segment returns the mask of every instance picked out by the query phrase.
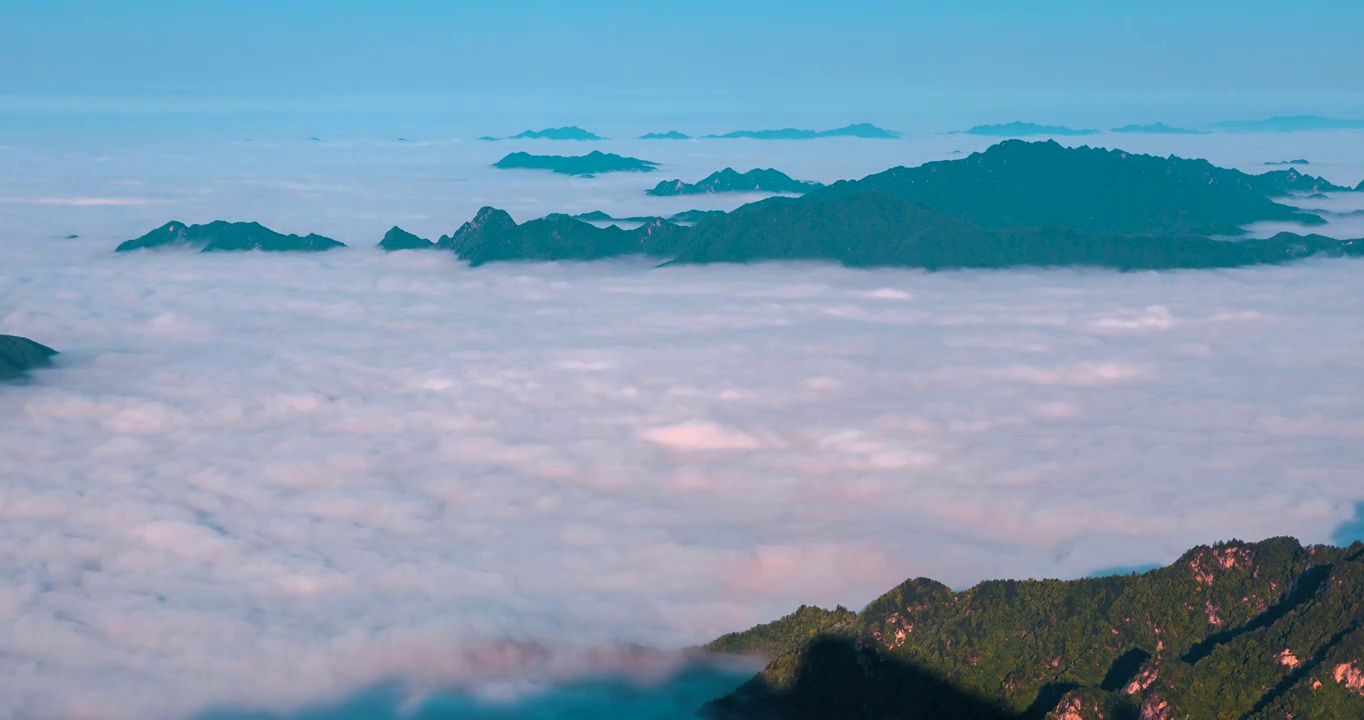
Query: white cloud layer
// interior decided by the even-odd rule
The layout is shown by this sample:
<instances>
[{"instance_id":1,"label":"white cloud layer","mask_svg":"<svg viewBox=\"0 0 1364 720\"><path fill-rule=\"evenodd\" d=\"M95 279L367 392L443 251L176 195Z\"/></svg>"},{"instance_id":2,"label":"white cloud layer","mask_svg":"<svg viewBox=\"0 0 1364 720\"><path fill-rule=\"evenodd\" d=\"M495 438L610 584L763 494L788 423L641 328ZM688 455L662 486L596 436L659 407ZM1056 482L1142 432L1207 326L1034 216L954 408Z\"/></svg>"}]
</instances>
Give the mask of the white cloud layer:
<instances>
[{"instance_id":1,"label":"white cloud layer","mask_svg":"<svg viewBox=\"0 0 1364 720\"><path fill-rule=\"evenodd\" d=\"M1196 542L1287 534L1324 542L1364 495L1363 262L1333 261L1270 269L1175 274L866 272L811 265L650 269L634 264L461 266L446 255L353 250L314 256L147 254L115 257L90 244L28 245L0 295L0 326L65 350L59 368L0 391L0 717L112 717L187 712L213 701L289 706L399 675L430 683L485 678L503 661L553 675L578 654L624 641L671 649L778 616L803 602L860 604L908 576L929 575L959 586L992 576L1079 576L1103 567L1165 561ZM516 655L522 642L569 655Z\"/></svg>"},{"instance_id":2,"label":"white cloud layer","mask_svg":"<svg viewBox=\"0 0 1364 720\"><path fill-rule=\"evenodd\" d=\"M395 675L428 688L462 680L486 690L632 662L602 649L625 643L672 649L779 616L803 602L859 604L913 574L962 586L990 576L1082 575L1100 568L1167 561L1193 543L1284 534L1325 542L1364 496L1362 263L1344 260L1270 269L1182 274L857 272L810 264L666 269L631 264L492 266L470 271L443 254L382 256L368 248L395 222L429 237L452 231L485 203L507 208L518 218L602 209L621 216L739 205L743 197L649 198L642 191L662 178L697 179L721 167L770 167L824 182L982 148L990 141L954 135L884 143L602 142L599 149L665 162L659 173L579 179L488 169L506 151L585 152L588 147L304 138L263 140L105 136L7 138L0 199L0 223L0 331L27 335L64 351L57 368L0 391L0 718L174 718L216 702L279 707L342 695ZM1312 171L1351 185L1364 176L1364 145L1341 134L1079 138L1138 151L1191 155L1259 171L1262 161L1310 156ZM359 247L319 256L111 254L115 244L171 220L258 220L282 232L320 232ZM1334 212L1328 232L1358 236L1360 197L1302 200Z\"/></svg>"}]
</instances>

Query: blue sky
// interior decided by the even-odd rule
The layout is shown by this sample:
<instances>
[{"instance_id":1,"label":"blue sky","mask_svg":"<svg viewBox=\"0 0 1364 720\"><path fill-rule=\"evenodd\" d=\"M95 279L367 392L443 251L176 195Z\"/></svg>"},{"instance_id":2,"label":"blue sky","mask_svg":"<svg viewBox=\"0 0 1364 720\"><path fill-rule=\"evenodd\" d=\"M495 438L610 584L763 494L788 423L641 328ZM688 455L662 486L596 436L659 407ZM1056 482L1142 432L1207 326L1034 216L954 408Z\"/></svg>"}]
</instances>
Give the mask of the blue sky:
<instances>
[{"instance_id":1,"label":"blue sky","mask_svg":"<svg viewBox=\"0 0 1364 720\"><path fill-rule=\"evenodd\" d=\"M442 2L333 0L180 2L164 0L5 0L0 15L0 92L11 99L62 96L137 96L199 100L284 98L297 103L380 97L474 97L493 105L589 94L651 109L700 101L718 106L772 102L824 109L831 103L869 111L971 96L981 109L1014 103L1068 106L1120 100L1125 106L1199 104L1253 112L1363 113L1364 75L1357 71L1364 3L1348 0L1289 3L1260 0L1052 2L1025 3L997 0L927 3L866 0L857 3L693 0L686 2Z\"/></svg>"}]
</instances>

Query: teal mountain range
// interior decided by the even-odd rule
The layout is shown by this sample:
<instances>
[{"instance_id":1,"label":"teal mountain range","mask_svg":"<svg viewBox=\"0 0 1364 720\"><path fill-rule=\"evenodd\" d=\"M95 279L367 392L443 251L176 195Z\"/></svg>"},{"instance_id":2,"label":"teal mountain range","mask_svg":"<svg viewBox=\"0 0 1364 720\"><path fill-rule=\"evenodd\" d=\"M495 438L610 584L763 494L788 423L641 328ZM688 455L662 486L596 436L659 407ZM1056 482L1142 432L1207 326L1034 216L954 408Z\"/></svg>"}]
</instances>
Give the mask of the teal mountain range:
<instances>
[{"instance_id":1,"label":"teal mountain range","mask_svg":"<svg viewBox=\"0 0 1364 720\"><path fill-rule=\"evenodd\" d=\"M646 193L650 195L659 196L706 194L733 192L759 192L802 194L825 187L819 183L796 180L779 171L772 169L755 169L742 173L726 167L695 183L686 183L680 180L662 181Z\"/></svg>"}]
</instances>

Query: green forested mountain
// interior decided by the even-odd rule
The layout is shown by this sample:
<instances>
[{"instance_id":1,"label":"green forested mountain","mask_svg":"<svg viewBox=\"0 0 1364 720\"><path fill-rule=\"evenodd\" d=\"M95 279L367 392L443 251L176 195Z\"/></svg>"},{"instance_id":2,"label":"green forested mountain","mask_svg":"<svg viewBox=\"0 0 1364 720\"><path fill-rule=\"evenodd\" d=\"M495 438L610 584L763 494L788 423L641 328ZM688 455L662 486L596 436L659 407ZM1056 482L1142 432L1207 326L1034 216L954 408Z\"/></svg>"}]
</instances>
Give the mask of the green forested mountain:
<instances>
[{"instance_id":1,"label":"green forested mountain","mask_svg":"<svg viewBox=\"0 0 1364 720\"><path fill-rule=\"evenodd\" d=\"M172 221L138 238L124 242L116 248L117 253L141 249L182 246L198 248L205 252L260 250L274 252L305 252L322 251L345 246L340 242L314 234L304 236L279 234L255 222L236 222L216 221L203 225L193 225Z\"/></svg>"},{"instance_id":2,"label":"green forested mountain","mask_svg":"<svg viewBox=\"0 0 1364 720\"><path fill-rule=\"evenodd\" d=\"M29 339L17 336L0 334L0 381L17 377L31 369L44 366L50 363L51 357L58 353L50 348Z\"/></svg>"},{"instance_id":3,"label":"green forested mountain","mask_svg":"<svg viewBox=\"0 0 1364 720\"><path fill-rule=\"evenodd\" d=\"M1304 547L1289 537L1253 543L1232 542L1192 549L1168 567L1140 574L1073 580L988 581L959 593L924 577L909 580L872 602L860 613L804 607L778 621L719 638L706 647L716 653L761 653L775 659L759 675L729 696L709 704L704 713L711 718L999 718L1065 720L1131 719L1170 720L1304 718L1358 720L1364 711L1364 544Z\"/></svg>"}]
</instances>

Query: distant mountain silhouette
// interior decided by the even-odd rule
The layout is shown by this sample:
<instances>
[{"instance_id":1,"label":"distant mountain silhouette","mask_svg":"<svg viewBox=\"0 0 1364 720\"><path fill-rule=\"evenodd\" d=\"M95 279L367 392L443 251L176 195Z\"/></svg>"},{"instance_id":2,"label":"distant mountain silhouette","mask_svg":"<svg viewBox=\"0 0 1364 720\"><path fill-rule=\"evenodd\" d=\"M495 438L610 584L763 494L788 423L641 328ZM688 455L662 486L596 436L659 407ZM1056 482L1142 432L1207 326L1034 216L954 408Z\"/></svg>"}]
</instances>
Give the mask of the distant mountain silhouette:
<instances>
[{"instance_id":1,"label":"distant mountain silhouette","mask_svg":"<svg viewBox=\"0 0 1364 720\"><path fill-rule=\"evenodd\" d=\"M197 248L204 252L242 251L257 250L272 252L313 252L345 247L343 243L315 234L305 236L285 235L273 231L255 222L236 222L216 221L203 225L189 225L173 220L139 238L124 242L117 247L117 252L166 247L186 247Z\"/></svg>"},{"instance_id":2,"label":"distant mountain silhouette","mask_svg":"<svg viewBox=\"0 0 1364 720\"><path fill-rule=\"evenodd\" d=\"M0 381L14 379L32 369L49 365L52 357L58 354L55 350L24 337L0 334Z\"/></svg>"},{"instance_id":3,"label":"distant mountain silhouette","mask_svg":"<svg viewBox=\"0 0 1364 720\"><path fill-rule=\"evenodd\" d=\"M1263 120L1245 121L1226 121L1213 124L1214 128L1230 132L1293 132L1327 130L1364 129L1364 120L1339 119L1310 115L1299 115L1295 116L1278 116Z\"/></svg>"},{"instance_id":4,"label":"distant mountain silhouette","mask_svg":"<svg viewBox=\"0 0 1364 720\"><path fill-rule=\"evenodd\" d=\"M536 139L582 141L602 140L605 138L575 126L568 126L557 128L549 128L537 131L526 130L506 139ZM493 141L499 139L491 136L483 136L480 140Z\"/></svg>"},{"instance_id":5,"label":"distant mountain silhouette","mask_svg":"<svg viewBox=\"0 0 1364 720\"><path fill-rule=\"evenodd\" d=\"M899 133L883 129L867 123L859 123L840 128L823 131L804 130L791 128L776 130L760 130L756 131L742 130L723 134L702 136L707 139L746 139L769 140L802 140L835 137L849 137L869 139L894 139L900 137Z\"/></svg>"},{"instance_id":6,"label":"distant mountain silhouette","mask_svg":"<svg viewBox=\"0 0 1364 720\"><path fill-rule=\"evenodd\" d=\"M655 139L678 140L686 140L691 138L687 135L676 131L670 131L663 133L648 133L643 135L638 139Z\"/></svg>"},{"instance_id":7,"label":"distant mountain silhouette","mask_svg":"<svg viewBox=\"0 0 1364 720\"><path fill-rule=\"evenodd\" d=\"M651 172L655 170L658 163L597 151L581 156L532 155L524 152L511 153L495 163L494 167L502 169L533 169L548 170L556 173L582 176L613 172Z\"/></svg>"},{"instance_id":8,"label":"distant mountain silhouette","mask_svg":"<svg viewBox=\"0 0 1364 720\"><path fill-rule=\"evenodd\" d=\"M1113 128L1110 132L1119 133L1175 134L1207 134L1209 131L1172 127L1158 121L1157 123L1142 125L1131 124L1117 128Z\"/></svg>"},{"instance_id":9,"label":"distant mountain silhouette","mask_svg":"<svg viewBox=\"0 0 1364 720\"><path fill-rule=\"evenodd\" d=\"M1308 165L1311 163L1305 159L1293 159L1295 160L1274 161L1264 162L1263 165L1270 166Z\"/></svg>"},{"instance_id":10,"label":"distant mountain silhouette","mask_svg":"<svg viewBox=\"0 0 1364 720\"><path fill-rule=\"evenodd\" d=\"M821 183L794 180L785 174L773 169L754 169L741 174L729 167L708 176L694 184L676 180L661 182L646 193L655 196L664 196L721 193L728 192L762 192L803 194L824 187Z\"/></svg>"},{"instance_id":11,"label":"distant mountain silhouette","mask_svg":"<svg viewBox=\"0 0 1364 720\"><path fill-rule=\"evenodd\" d=\"M394 225L383 237L378 246L387 251L391 251L435 248L435 243L407 232Z\"/></svg>"},{"instance_id":12,"label":"distant mountain silhouette","mask_svg":"<svg viewBox=\"0 0 1364 720\"><path fill-rule=\"evenodd\" d=\"M965 134L992 137L1025 137L1042 135L1061 136L1082 136L1096 134L1097 130L1087 129L1081 129L1077 130L1062 126L1042 125L1033 123L1016 121L1004 124L980 125L955 134Z\"/></svg>"}]
</instances>

